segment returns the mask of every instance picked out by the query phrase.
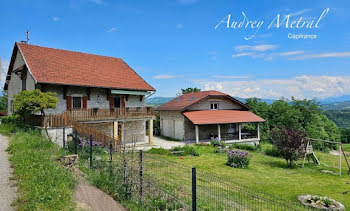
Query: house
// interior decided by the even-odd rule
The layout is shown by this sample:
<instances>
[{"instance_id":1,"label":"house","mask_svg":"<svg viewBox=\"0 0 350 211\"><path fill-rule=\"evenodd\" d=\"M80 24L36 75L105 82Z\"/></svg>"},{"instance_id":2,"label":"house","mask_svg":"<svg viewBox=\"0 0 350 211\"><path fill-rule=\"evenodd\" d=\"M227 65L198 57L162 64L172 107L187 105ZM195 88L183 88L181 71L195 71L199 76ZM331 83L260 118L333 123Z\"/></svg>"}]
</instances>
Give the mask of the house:
<instances>
[{"instance_id":1,"label":"house","mask_svg":"<svg viewBox=\"0 0 350 211\"><path fill-rule=\"evenodd\" d=\"M8 91L8 114L12 113L14 96L23 90L30 90L39 89L44 92L48 91L57 93L58 103L56 108L45 111L48 119L44 120L50 127L67 126L67 124L80 125L73 129L80 130L83 128L88 132L87 126L92 129L103 133L103 140L111 137L117 140L127 142L131 140L144 140L146 137L146 124L150 124L148 128L152 131L154 114L154 109L145 106L145 97L157 91L151 86L120 58L109 57L58 49L44 47L23 43L16 42L14 46L5 84L4 89ZM73 120L80 123L73 124ZM151 142L152 133L149 137ZM65 119L62 121L58 118Z\"/></svg>"},{"instance_id":2,"label":"house","mask_svg":"<svg viewBox=\"0 0 350 211\"><path fill-rule=\"evenodd\" d=\"M200 91L202 92L189 93L179 96L167 103L156 108L160 113L160 125L161 135L181 140L194 140L198 143L200 141L208 141L212 138L217 138L228 143L233 142L241 142L254 143L259 142L260 138L259 124L265 121L264 119L252 113L247 105L228 95L217 91ZM250 127L246 127L248 122Z\"/></svg>"}]
</instances>

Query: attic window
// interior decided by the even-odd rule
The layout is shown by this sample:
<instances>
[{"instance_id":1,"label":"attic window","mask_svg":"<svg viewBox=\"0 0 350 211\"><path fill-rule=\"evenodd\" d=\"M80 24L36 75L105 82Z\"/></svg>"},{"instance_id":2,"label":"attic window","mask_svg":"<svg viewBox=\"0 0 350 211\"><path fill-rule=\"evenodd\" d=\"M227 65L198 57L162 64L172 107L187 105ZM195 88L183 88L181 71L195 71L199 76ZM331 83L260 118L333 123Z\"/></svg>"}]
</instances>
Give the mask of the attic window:
<instances>
[{"instance_id":1,"label":"attic window","mask_svg":"<svg viewBox=\"0 0 350 211\"><path fill-rule=\"evenodd\" d=\"M196 98L194 97L192 97L188 99L188 101L192 101Z\"/></svg>"},{"instance_id":2,"label":"attic window","mask_svg":"<svg viewBox=\"0 0 350 211\"><path fill-rule=\"evenodd\" d=\"M218 103L211 103L211 108L210 106L211 110L218 110Z\"/></svg>"}]
</instances>

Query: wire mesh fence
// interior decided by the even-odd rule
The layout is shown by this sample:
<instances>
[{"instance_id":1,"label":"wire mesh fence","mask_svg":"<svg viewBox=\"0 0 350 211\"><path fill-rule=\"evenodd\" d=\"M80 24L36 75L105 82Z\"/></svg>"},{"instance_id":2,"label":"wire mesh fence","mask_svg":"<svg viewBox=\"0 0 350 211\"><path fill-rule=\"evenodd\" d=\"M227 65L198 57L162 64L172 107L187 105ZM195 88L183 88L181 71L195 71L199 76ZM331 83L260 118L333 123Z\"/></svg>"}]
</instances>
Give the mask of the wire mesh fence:
<instances>
[{"instance_id":1,"label":"wire mesh fence","mask_svg":"<svg viewBox=\"0 0 350 211\"><path fill-rule=\"evenodd\" d=\"M150 154L145 152L128 149L124 146L119 147L120 151L114 152L113 147L107 148L97 145L83 144L82 140L77 147L70 146L71 151L76 149L82 162L95 173L96 177L102 178L97 185L108 187L108 193L118 200L129 200L136 204L143 210L249 210L312 210L312 208L303 205L296 201L288 200L255 190L237 183L234 179L234 175L229 178L197 169L192 167L185 166L159 155Z\"/></svg>"}]
</instances>

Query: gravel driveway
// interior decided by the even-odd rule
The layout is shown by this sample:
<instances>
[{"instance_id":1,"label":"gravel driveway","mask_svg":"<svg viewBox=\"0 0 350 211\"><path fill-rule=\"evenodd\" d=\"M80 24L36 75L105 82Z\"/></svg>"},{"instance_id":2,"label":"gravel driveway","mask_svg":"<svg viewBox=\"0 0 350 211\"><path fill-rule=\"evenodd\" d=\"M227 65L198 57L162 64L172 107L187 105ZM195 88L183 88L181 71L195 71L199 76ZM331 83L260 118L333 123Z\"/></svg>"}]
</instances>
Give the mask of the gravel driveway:
<instances>
[{"instance_id":1,"label":"gravel driveway","mask_svg":"<svg viewBox=\"0 0 350 211\"><path fill-rule=\"evenodd\" d=\"M15 198L15 193L16 189L15 187L11 187L12 183L9 179L11 177L11 173L12 169L10 168L10 164L8 160L9 156L7 152L5 150L7 149L9 141L8 137L7 137L0 135L0 206L0 211L11 211L15 209L11 205L11 204Z\"/></svg>"}]
</instances>

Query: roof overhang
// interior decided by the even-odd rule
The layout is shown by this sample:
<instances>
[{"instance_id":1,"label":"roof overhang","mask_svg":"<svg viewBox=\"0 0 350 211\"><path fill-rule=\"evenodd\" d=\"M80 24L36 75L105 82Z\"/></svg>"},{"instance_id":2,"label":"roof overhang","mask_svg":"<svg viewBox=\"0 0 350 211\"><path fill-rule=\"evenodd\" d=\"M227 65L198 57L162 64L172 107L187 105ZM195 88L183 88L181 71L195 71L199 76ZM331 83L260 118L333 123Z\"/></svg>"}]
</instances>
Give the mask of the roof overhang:
<instances>
[{"instance_id":1,"label":"roof overhang","mask_svg":"<svg viewBox=\"0 0 350 211\"><path fill-rule=\"evenodd\" d=\"M150 93L152 92L144 91L139 91L123 90L111 90L111 94L117 94L132 95L142 95L144 96L152 94Z\"/></svg>"},{"instance_id":2,"label":"roof overhang","mask_svg":"<svg viewBox=\"0 0 350 211\"><path fill-rule=\"evenodd\" d=\"M183 115L187 117L193 124L198 125L219 124L241 123L253 123L264 122L266 121L262 118L249 111L239 110L201 110L199 111L188 111L183 113Z\"/></svg>"}]
</instances>

